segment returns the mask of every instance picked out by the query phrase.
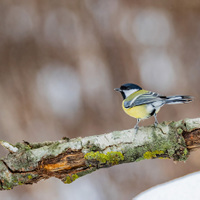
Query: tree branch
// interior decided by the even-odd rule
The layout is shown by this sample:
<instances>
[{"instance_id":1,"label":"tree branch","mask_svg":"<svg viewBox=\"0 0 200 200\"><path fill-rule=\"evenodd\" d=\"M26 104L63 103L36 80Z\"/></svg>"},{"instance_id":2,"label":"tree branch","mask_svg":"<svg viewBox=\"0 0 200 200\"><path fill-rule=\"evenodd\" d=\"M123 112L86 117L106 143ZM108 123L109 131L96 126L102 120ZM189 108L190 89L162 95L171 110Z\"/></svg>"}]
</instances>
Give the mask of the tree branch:
<instances>
[{"instance_id":1,"label":"tree branch","mask_svg":"<svg viewBox=\"0 0 200 200\"><path fill-rule=\"evenodd\" d=\"M11 189L15 186L25 184L30 184L35 183L42 179L47 179L51 177L55 177L60 179L65 183L70 183L80 177L90 173L100 168L111 167L111 166L124 163L135 162L146 159L158 158L171 159L178 161L186 161L190 151L200 147L200 118L196 119L188 119L176 122L164 122L156 127L153 126L141 127L136 134L134 129L119 131L115 131L110 133L82 138L66 139L52 142L36 143L32 143L25 142L12 145L4 141L0 141L0 144L9 150L10 152L6 157L0 159L0 190L6 190Z\"/></svg>"}]
</instances>

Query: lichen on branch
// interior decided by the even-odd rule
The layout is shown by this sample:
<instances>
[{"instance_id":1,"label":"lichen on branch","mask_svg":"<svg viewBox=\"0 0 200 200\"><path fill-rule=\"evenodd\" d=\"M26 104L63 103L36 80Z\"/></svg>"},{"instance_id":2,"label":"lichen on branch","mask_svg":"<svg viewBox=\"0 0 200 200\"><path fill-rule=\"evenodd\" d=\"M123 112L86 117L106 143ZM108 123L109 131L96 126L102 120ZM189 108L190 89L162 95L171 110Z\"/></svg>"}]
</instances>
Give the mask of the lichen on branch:
<instances>
[{"instance_id":1,"label":"lichen on branch","mask_svg":"<svg viewBox=\"0 0 200 200\"><path fill-rule=\"evenodd\" d=\"M124 163L135 162L147 159L164 158L172 159L178 161L185 161L192 149L200 148L200 118L197 119L188 119L175 122L164 122L156 127L152 126L144 127L140 127L137 133L134 129L119 131L115 131L110 133L82 138L78 138L40 143L32 143L24 142L13 145L7 142L3 141L2 145L9 150L9 154L5 158L1 158L0 163L0 190L7 190L19 185L35 183L42 179L47 179L51 177L55 177L60 179L65 183L70 183L83 176L93 172L101 168L105 168Z\"/></svg>"}]
</instances>

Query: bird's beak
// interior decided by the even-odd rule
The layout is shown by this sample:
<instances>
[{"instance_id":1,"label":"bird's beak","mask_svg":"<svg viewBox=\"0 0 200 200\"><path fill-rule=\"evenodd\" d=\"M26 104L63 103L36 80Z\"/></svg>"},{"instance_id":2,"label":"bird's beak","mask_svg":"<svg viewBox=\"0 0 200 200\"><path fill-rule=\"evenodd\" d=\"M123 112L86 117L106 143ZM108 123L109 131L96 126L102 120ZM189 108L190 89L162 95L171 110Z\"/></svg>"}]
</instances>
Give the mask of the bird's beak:
<instances>
[{"instance_id":1,"label":"bird's beak","mask_svg":"<svg viewBox=\"0 0 200 200\"><path fill-rule=\"evenodd\" d=\"M122 89L118 88L113 89L116 91L121 92L121 90Z\"/></svg>"}]
</instances>

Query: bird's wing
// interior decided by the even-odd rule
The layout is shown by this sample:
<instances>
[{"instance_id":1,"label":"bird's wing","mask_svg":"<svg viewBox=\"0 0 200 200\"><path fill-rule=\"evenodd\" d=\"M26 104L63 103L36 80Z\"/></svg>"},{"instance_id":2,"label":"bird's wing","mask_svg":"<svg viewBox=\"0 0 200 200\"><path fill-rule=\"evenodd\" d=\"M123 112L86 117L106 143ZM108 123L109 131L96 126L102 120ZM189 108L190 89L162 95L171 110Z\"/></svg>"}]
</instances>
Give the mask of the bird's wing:
<instances>
[{"instance_id":1,"label":"bird's wing","mask_svg":"<svg viewBox=\"0 0 200 200\"><path fill-rule=\"evenodd\" d=\"M157 107L163 105L165 101L163 100L167 97L163 96L161 96L158 94L153 92L149 92L144 94L138 95L138 96L134 98L129 101L124 101L124 107L126 108L130 108L132 107L141 105L146 104L153 104L153 106Z\"/></svg>"}]
</instances>

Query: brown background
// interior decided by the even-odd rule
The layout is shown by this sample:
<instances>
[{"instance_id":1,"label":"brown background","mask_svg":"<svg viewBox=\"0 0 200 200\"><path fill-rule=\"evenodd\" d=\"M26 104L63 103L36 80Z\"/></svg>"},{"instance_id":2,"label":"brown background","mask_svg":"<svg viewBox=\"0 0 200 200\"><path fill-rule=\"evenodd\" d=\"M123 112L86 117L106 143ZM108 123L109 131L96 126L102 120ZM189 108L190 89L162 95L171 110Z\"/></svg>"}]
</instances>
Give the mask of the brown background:
<instances>
[{"instance_id":1,"label":"brown background","mask_svg":"<svg viewBox=\"0 0 200 200\"><path fill-rule=\"evenodd\" d=\"M195 96L195 100L192 104L167 106L162 109L158 116L158 121L171 120L178 120L186 118L194 118L199 116L200 68L200 2L195 0L187 1L170 0L166 1L142 0L80 0L66 1L28 0L0 0L0 138L14 143L24 140L32 142L39 142L49 140L57 140L63 137L73 137L94 135L112 131L132 128L136 121L125 114L121 108L121 96L112 89L128 82L136 83L145 88L164 95L187 94ZM4 191L0 193L1 199L49 199L76 199L95 199L99 200L114 199L130 199L142 191L156 185L194 171L199 170L200 162L198 158L199 151L192 153L187 163L175 163L170 160L149 160L136 163L132 163L101 170L77 180L69 185L65 185L56 179L45 180L31 186L20 186L11 191ZM147 125L153 123L153 119L148 119L140 125ZM0 156L6 155L6 151L0 146Z\"/></svg>"}]
</instances>

